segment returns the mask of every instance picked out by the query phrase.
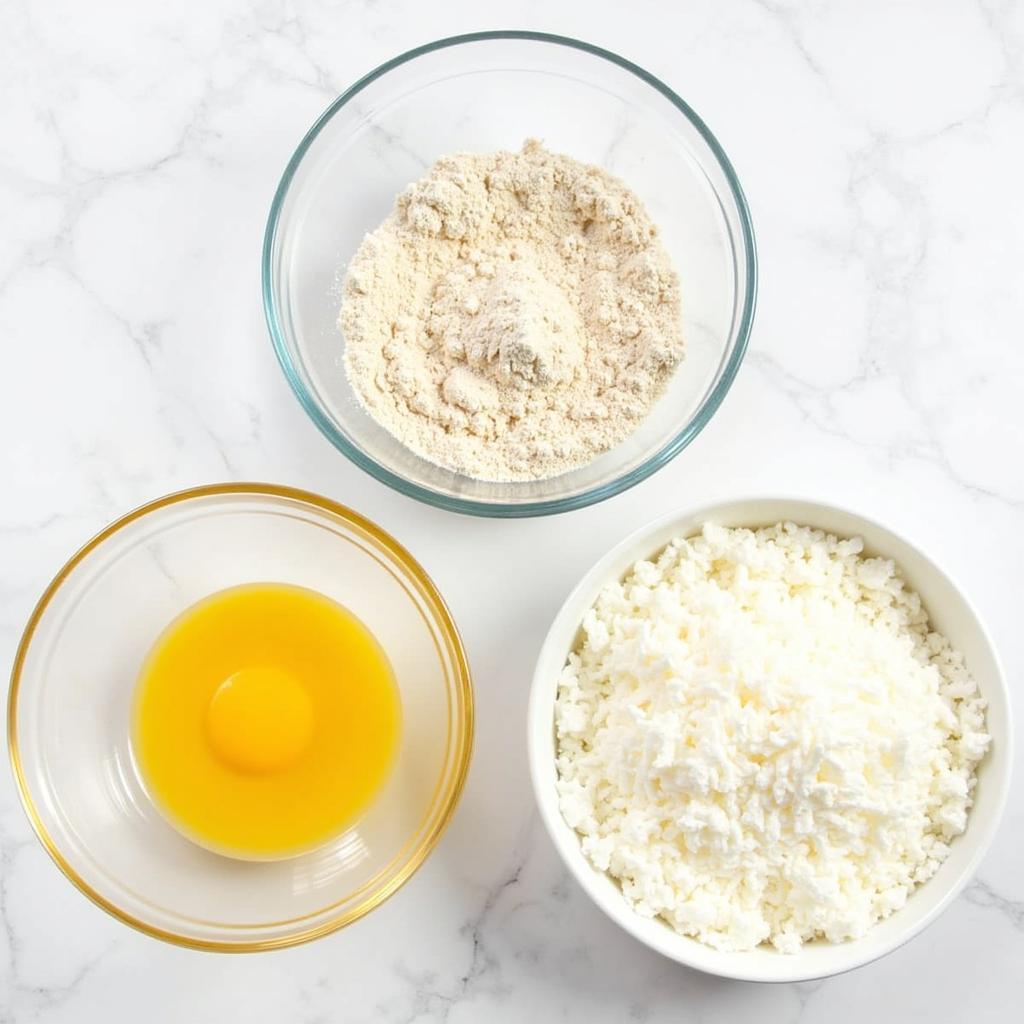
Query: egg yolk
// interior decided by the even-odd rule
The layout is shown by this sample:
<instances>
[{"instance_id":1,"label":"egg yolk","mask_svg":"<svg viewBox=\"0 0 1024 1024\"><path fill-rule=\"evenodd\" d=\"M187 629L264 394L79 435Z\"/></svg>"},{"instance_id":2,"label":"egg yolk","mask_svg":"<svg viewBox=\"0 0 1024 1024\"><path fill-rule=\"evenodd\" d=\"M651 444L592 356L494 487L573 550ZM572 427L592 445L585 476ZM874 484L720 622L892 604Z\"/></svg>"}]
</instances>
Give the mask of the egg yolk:
<instances>
[{"instance_id":1,"label":"egg yolk","mask_svg":"<svg viewBox=\"0 0 1024 1024\"><path fill-rule=\"evenodd\" d=\"M132 750L144 787L165 818L186 837L214 852L245 859L277 859L297 855L333 840L365 813L390 775L400 744L401 710L397 686L389 660L370 630L347 609L315 591L276 582L241 585L212 595L183 612L156 641L141 668L132 711Z\"/></svg>"},{"instance_id":2,"label":"egg yolk","mask_svg":"<svg viewBox=\"0 0 1024 1024\"><path fill-rule=\"evenodd\" d=\"M239 770L258 773L279 770L294 762L309 745L313 729L313 711L308 692L292 674L270 667L242 669L228 678L215 691L207 709L206 727L213 750L226 764Z\"/></svg>"}]
</instances>

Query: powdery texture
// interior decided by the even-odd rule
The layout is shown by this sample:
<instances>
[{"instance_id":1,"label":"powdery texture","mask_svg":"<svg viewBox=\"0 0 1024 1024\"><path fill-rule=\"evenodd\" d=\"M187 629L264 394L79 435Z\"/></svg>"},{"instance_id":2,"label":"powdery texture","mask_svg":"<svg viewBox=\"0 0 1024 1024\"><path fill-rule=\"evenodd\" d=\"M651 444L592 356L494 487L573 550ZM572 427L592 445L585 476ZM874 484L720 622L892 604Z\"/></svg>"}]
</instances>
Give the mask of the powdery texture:
<instances>
[{"instance_id":1,"label":"powdery texture","mask_svg":"<svg viewBox=\"0 0 1024 1024\"><path fill-rule=\"evenodd\" d=\"M607 586L583 621L584 641L562 672L556 710L560 804L565 819L582 837L582 849L594 865L619 880L625 897L645 916L659 915L680 932L723 950L747 950L767 941L786 953L817 936L836 942L856 937L903 905L912 890L933 875L967 821L977 764L987 749L983 701L959 654L931 628L918 595L905 587L891 561L861 557L861 540L841 540L810 529L782 524L755 531L706 526L700 536L671 543L655 561L639 561L623 581Z\"/></svg>"},{"instance_id":2,"label":"powdery texture","mask_svg":"<svg viewBox=\"0 0 1024 1024\"><path fill-rule=\"evenodd\" d=\"M541 479L577 468L626 438L646 416L683 354L678 278L640 201L620 181L600 169L548 151L532 139L518 153L460 154L443 158L398 197L394 211L362 244L348 268L339 323L345 339L345 366L351 385L371 415L398 439L425 459L473 478L500 481Z\"/></svg>"}]
</instances>

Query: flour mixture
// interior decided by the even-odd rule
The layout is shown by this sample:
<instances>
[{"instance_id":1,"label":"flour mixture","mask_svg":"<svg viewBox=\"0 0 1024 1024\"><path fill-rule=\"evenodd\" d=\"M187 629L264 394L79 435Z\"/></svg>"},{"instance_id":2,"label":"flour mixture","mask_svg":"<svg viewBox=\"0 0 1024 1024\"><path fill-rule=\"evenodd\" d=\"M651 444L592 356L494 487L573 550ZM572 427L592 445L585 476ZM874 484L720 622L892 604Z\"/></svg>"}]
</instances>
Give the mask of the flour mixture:
<instances>
[{"instance_id":1,"label":"flour mixture","mask_svg":"<svg viewBox=\"0 0 1024 1024\"><path fill-rule=\"evenodd\" d=\"M531 139L517 153L457 154L440 159L425 176L398 196L394 211L363 243L348 267L339 325L345 337L345 370L357 395L374 418L419 456L472 478L496 481L538 480L580 467L629 436L649 412L683 355L678 277L641 202L622 182L600 169L548 151Z\"/></svg>"}]
</instances>

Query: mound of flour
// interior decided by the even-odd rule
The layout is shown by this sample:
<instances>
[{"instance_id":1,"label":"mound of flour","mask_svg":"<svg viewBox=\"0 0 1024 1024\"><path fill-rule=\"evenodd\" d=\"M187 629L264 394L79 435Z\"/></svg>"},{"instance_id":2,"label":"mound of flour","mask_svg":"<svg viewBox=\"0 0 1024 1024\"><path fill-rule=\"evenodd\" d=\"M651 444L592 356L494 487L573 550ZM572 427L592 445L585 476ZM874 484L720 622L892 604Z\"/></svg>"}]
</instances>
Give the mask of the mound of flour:
<instances>
[{"instance_id":1,"label":"mound of flour","mask_svg":"<svg viewBox=\"0 0 1024 1024\"><path fill-rule=\"evenodd\" d=\"M542 479L577 468L628 437L646 416L683 355L678 278L641 202L623 183L600 169L547 151L532 139L518 153L459 154L443 158L398 197L393 213L364 241L348 267L339 322L345 341L345 368L352 386L371 416L422 458L474 478L498 481Z\"/></svg>"}]
</instances>

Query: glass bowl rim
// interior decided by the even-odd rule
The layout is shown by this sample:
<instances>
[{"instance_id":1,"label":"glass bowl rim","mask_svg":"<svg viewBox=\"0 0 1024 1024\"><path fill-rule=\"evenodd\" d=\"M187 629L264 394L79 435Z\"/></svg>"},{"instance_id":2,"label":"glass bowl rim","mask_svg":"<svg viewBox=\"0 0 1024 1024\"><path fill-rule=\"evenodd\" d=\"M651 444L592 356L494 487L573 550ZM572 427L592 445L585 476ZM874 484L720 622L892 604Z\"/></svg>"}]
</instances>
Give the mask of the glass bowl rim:
<instances>
[{"instance_id":1,"label":"glass bowl rim","mask_svg":"<svg viewBox=\"0 0 1024 1024\"><path fill-rule=\"evenodd\" d=\"M181 947L218 952L253 952L280 949L302 944L339 930L362 917L396 893L418 870L450 824L466 782L473 746L475 709L471 671L461 636L447 605L430 576L404 546L369 519L340 503L301 488L254 482L241 482L198 486L177 491L145 503L117 518L80 547L54 576L32 610L17 647L11 674L7 705L7 737L9 758L20 802L39 841L62 873L92 902L123 923L143 933ZM234 941L196 938L149 923L130 914L96 890L76 871L47 829L32 797L22 763L17 724L18 702L23 667L41 619L60 588L82 561L125 527L151 513L195 499L239 494L284 499L306 504L337 517L371 536L417 583L435 622L445 639L454 663L454 680L461 708L452 736L453 770L438 804L438 812L425 835L391 877L361 896L357 904L319 923L294 933L269 938Z\"/></svg>"},{"instance_id":2,"label":"glass bowl rim","mask_svg":"<svg viewBox=\"0 0 1024 1024\"><path fill-rule=\"evenodd\" d=\"M484 517L517 518L561 513L593 505L631 488L668 463L702 431L717 410L733 382L745 354L753 322L758 284L756 246L749 207L734 169L719 142L698 114L665 83L638 65L608 50L568 36L524 30L498 30L469 33L446 37L409 50L379 65L352 84L322 112L301 140L285 168L273 198L264 235L261 274L264 313L275 354L293 392L315 425L339 451L372 477L407 496L445 510ZM345 105L376 80L404 64L436 51L469 43L505 40L539 42L564 46L607 61L628 72L656 90L684 116L703 138L726 178L739 218L747 285L735 344L721 373L691 421L669 441L633 469L605 483L565 497L515 503L490 502L445 494L407 479L379 463L338 431L302 381L287 348L273 278L273 253L283 208L295 175L306 154L327 124Z\"/></svg>"}]
</instances>

